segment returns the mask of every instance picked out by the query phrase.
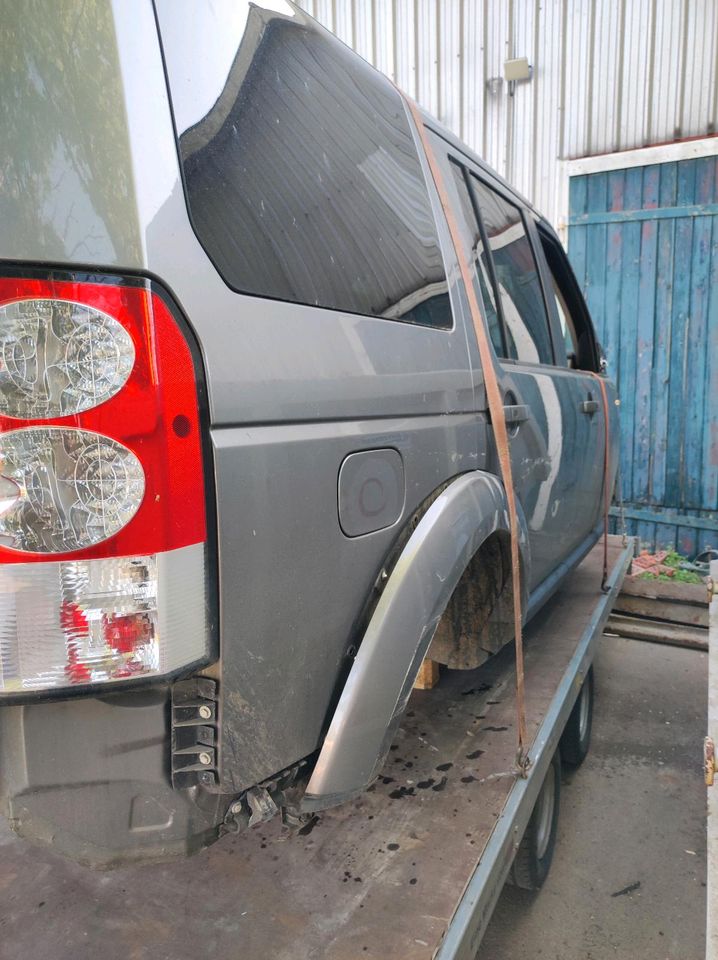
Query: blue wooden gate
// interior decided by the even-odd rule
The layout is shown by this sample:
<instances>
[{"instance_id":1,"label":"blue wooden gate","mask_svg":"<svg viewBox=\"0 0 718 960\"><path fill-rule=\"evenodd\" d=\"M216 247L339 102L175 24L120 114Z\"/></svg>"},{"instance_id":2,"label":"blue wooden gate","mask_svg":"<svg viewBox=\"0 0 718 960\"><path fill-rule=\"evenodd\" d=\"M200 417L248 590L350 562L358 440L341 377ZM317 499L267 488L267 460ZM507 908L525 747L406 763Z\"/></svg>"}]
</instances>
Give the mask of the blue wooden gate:
<instances>
[{"instance_id":1,"label":"blue wooden gate","mask_svg":"<svg viewBox=\"0 0 718 960\"><path fill-rule=\"evenodd\" d=\"M688 556L710 545L718 548L718 157L708 157L571 177L570 186L569 255L583 289L621 397L621 474L628 529L648 547L674 546Z\"/></svg>"}]
</instances>

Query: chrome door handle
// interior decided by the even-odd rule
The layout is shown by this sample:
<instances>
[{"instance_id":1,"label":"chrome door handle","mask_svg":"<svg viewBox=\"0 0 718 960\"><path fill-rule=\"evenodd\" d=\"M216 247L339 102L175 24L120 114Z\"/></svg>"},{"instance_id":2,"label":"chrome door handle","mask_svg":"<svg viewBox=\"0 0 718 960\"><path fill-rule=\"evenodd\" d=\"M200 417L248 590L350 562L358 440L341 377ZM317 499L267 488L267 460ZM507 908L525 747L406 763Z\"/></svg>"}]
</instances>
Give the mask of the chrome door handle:
<instances>
[{"instance_id":1,"label":"chrome door handle","mask_svg":"<svg viewBox=\"0 0 718 960\"><path fill-rule=\"evenodd\" d=\"M529 419L530 413L527 405L518 404L516 405L508 405L504 406L505 420L507 424L518 424Z\"/></svg>"},{"instance_id":2,"label":"chrome door handle","mask_svg":"<svg viewBox=\"0 0 718 960\"><path fill-rule=\"evenodd\" d=\"M599 410L599 405L598 401L594 400L586 400L581 403L581 408L582 412L586 414L591 415L595 413Z\"/></svg>"}]
</instances>

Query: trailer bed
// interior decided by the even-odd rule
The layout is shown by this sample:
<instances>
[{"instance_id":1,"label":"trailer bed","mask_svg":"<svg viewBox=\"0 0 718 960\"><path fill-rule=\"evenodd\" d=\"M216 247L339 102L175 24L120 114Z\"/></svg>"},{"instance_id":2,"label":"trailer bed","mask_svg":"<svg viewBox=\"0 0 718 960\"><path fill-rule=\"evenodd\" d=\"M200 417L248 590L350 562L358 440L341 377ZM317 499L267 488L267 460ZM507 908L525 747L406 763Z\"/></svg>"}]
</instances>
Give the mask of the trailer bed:
<instances>
[{"instance_id":1,"label":"trailer bed","mask_svg":"<svg viewBox=\"0 0 718 960\"><path fill-rule=\"evenodd\" d=\"M355 802L319 815L294 834L275 821L219 843L192 860L176 864L123 869L101 876L15 840L3 848L0 885L14 884L12 921L4 927L2 955L8 959L43 955L39 921L51 928L46 944L55 960L79 956L187 958L257 956L286 960L302 958L400 960L474 958L552 756L633 551L614 536L609 543L610 593L601 593L602 544L597 545L528 627L525 640L527 720L532 764L526 780L515 777L516 731L513 649L507 648L479 669L470 672L446 671L433 691L415 691L380 780ZM63 899L73 904L74 930L63 929ZM51 899L58 917L38 913L37 902ZM87 900L84 929L77 929L78 903Z\"/></svg>"}]
</instances>

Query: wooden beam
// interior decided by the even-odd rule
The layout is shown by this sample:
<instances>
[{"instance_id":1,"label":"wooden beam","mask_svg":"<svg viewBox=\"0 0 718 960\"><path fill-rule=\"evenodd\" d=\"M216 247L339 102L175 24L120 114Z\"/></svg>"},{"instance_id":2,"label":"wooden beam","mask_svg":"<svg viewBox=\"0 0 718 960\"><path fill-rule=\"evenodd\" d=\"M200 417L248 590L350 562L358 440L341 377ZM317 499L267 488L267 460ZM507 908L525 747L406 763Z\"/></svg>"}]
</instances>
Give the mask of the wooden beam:
<instances>
[{"instance_id":1,"label":"wooden beam","mask_svg":"<svg viewBox=\"0 0 718 960\"><path fill-rule=\"evenodd\" d=\"M439 681L440 670L439 663L430 659L425 659L422 663L414 685L414 689L423 690L432 689Z\"/></svg>"},{"instance_id":2,"label":"wooden beam","mask_svg":"<svg viewBox=\"0 0 718 960\"><path fill-rule=\"evenodd\" d=\"M632 639L678 646L704 651L708 650L708 630L703 628L680 625L663 621L655 621L611 613L604 632Z\"/></svg>"},{"instance_id":3,"label":"wooden beam","mask_svg":"<svg viewBox=\"0 0 718 960\"><path fill-rule=\"evenodd\" d=\"M618 596L614 609L615 612L646 618L650 620L658 620L687 625L708 628L708 608L707 604L700 605L633 595L623 593Z\"/></svg>"}]
</instances>

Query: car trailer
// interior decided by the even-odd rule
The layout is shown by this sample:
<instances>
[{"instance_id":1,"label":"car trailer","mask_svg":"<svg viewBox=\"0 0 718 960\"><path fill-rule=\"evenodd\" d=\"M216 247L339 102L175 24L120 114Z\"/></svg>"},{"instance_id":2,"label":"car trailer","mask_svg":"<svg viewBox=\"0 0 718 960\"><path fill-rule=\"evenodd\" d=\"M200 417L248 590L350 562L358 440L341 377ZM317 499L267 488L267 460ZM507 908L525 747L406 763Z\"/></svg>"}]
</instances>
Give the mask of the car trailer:
<instances>
[{"instance_id":1,"label":"car trailer","mask_svg":"<svg viewBox=\"0 0 718 960\"><path fill-rule=\"evenodd\" d=\"M302 958L400 960L473 960L518 849L517 882L530 886L541 882L540 862L550 860L558 811L559 770L554 760L560 742L577 763L575 733L590 721L582 691L605 623L633 553L633 542L610 536L608 592L601 592L603 545L599 542L530 624L525 635L526 709L531 765L524 780L516 775L516 712L512 645L474 671L444 671L439 684L429 691L415 690L380 779L356 801L315 816L299 829L290 830L277 819L220 842L191 860L95 873L44 850L6 839L0 864L0 885L9 909L4 921L2 954L5 960L51 955L57 960L78 956L183 958L261 956L281 960Z\"/></svg>"}]
</instances>

